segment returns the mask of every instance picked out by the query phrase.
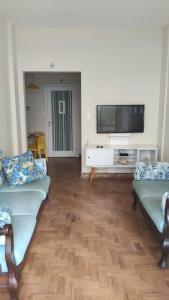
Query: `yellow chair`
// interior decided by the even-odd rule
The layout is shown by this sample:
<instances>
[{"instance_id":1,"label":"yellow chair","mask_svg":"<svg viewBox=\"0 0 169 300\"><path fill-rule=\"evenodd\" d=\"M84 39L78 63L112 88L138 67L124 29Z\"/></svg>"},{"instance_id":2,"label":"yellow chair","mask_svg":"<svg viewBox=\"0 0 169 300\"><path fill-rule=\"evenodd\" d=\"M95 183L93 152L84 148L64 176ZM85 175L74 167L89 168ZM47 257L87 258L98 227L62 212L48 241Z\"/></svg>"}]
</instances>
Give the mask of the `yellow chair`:
<instances>
[{"instance_id":1,"label":"yellow chair","mask_svg":"<svg viewBox=\"0 0 169 300\"><path fill-rule=\"evenodd\" d=\"M48 161L47 151L46 150L45 137L44 133L34 133L36 134L32 134L33 142L32 144L28 144L28 150L32 151L34 154L36 158L36 155L37 153L40 159L41 157L42 152L44 154L47 161Z\"/></svg>"}]
</instances>

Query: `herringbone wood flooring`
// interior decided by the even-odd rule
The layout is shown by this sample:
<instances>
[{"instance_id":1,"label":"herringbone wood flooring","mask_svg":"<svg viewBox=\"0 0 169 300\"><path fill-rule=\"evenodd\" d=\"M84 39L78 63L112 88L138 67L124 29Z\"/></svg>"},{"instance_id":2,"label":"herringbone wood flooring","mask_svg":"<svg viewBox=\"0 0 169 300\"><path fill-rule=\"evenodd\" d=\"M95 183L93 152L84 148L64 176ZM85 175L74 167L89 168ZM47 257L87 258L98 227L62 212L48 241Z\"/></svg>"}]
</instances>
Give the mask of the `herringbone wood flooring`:
<instances>
[{"instance_id":1,"label":"herringbone wood flooring","mask_svg":"<svg viewBox=\"0 0 169 300\"><path fill-rule=\"evenodd\" d=\"M131 192L132 188L130 179L95 179L91 185L88 180L80 180L80 163L78 159L49 159L49 173L53 179L50 194L51 204L43 210L22 271L22 278L20 286L20 300L118 300L169 300L169 271L160 270L157 265L160 254L158 242L139 211L135 212L131 206L132 199ZM10 298L5 293L0 298L6 300Z\"/></svg>"}]
</instances>

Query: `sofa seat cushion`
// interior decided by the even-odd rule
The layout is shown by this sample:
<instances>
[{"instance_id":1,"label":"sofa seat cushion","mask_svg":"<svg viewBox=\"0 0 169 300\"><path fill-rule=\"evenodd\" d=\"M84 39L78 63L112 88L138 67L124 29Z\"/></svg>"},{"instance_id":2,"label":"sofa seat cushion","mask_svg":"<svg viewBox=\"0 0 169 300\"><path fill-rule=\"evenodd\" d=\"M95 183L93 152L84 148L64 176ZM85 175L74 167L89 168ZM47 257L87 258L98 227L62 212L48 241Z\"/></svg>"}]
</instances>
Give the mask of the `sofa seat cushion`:
<instances>
[{"instance_id":1,"label":"sofa seat cushion","mask_svg":"<svg viewBox=\"0 0 169 300\"><path fill-rule=\"evenodd\" d=\"M147 180L139 181L134 180L133 183L133 187L135 191L140 199L141 200L147 197L156 196L161 198L164 193L168 191L169 191L169 181L151 181Z\"/></svg>"},{"instance_id":2,"label":"sofa seat cushion","mask_svg":"<svg viewBox=\"0 0 169 300\"><path fill-rule=\"evenodd\" d=\"M43 200L43 195L39 192L17 192L13 193L9 192L1 192L0 195L0 206L1 206L9 207L11 210L11 214L14 215L32 215L36 217L38 213L40 207Z\"/></svg>"},{"instance_id":3,"label":"sofa seat cushion","mask_svg":"<svg viewBox=\"0 0 169 300\"><path fill-rule=\"evenodd\" d=\"M14 255L16 263L16 265L19 265L23 260L24 256L33 234L36 223L36 219L34 216L28 215L24 215L22 216L12 216L12 223L14 235ZM4 246L0 246L0 263L2 272L7 272L7 268L5 260L5 250Z\"/></svg>"},{"instance_id":4,"label":"sofa seat cushion","mask_svg":"<svg viewBox=\"0 0 169 300\"><path fill-rule=\"evenodd\" d=\"M49 189L50 183L50 177L46 175L43 179L39 179L35 181L19 186L13 187L11 188L7 182L6 182L1 186L0 187L0 192L19 192L34 191L39 192L43 195L43 199L45 199L47 195Z\"/></svg>"},{"instance_id":5,"label":"sofa seat cushion","mask_svg":"<svg viewBox=\"0 0 169 300\"><path fill-rule=\"evenodd\" d=\"M162 215L161 208L161 198L157 197L159 196L154 196L152 197L147 197L141 200L141 202L146 211L150 217L160 233L163 233L164 223L164 216Z\"/></svg>"}]
</instances>

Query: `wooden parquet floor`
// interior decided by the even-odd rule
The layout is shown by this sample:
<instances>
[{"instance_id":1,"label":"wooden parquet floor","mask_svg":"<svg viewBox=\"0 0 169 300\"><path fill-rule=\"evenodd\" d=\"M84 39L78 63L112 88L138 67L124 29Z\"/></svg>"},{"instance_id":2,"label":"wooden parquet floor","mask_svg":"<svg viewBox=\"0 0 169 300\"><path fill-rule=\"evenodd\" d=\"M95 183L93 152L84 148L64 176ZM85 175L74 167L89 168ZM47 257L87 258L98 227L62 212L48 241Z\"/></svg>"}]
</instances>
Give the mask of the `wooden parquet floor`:
<instances>
[{"instance_id":1,"label":"wooden parquet floor","mask_svg":"<svg viewBox=\"0 0 169 300\"><path fill-rule=\"evenodd\" d=\"M142 216L140 211L134 212L131 206L132 200L131 192L132 188L131 179L95 179L91 185L88 180L80 180L80 163L78 159L49 159L49 173L53 179L50 194L51 204L43 210L22 271L22 278L20 284L20 300L120 300L169 300L169 271L160 270L156 265L160 255L159 241L155 237ZM0 295L0 299L9 300L8 294Z\"/></svg>"}]
</instances>

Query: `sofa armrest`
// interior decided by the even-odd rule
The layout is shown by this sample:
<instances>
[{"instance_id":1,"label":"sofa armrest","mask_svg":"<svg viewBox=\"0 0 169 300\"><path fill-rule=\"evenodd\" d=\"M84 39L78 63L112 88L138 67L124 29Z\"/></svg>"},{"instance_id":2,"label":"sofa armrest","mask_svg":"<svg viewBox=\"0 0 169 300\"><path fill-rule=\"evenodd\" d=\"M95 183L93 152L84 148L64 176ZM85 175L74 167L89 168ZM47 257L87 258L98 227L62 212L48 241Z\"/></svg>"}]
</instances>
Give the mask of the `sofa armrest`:
<instances>
[{"instance_id":1,"label":"sofa armrest","mask_svg":"<svg viewBox=\"0 0 169 300\"><path fill-rule=\"evenodd\" d=\"M7 224L0 228L0 236L5 236L5 246L4 244L5 250L5 258L8 271L7 274L7 287L9 290L9 294L10 292L11 299L18 299L17 295L18 293L18 287L19 275L16 264L15 263L14 255L13 232L12 226L11 224Z\"/></svg>"},{"instance_id":2,"label":"sofa armrest","mask_svg":"<svg viewBox=\"0 0 169 300\"><path fill-rule=\"evenodd\" d=\"M5 245L4 243L5 251L5 257L8 270L9 274L14 268L15 270L15 264L13 252L14 251L13 240L13 231L12 226L11 224L7 224L2 228L0 228L0 236L4 236L5 238Z\"/></svg>"},{"instance_id":3,"label":"sofa armrest","mask_svg":"<svg viewBox=\"0 0 169 300\"><path fill-rule=\"evenodd\" d=\"M164 218L165 218L164 228L164 232L167 233L168 230L169 232L169 198L166 199L165 210L165 214Z\"/></svg>"},{"instance_id":4,"label":"sofa armrest","mask_svg":"<svg viewBox=\"0 0 169 300\"><path fill-rule=\"evenodd\" d=\"M12 233L10 231L10 227L12 227L12 225L10 224L6 224L6 226L5 224L3 228L0 228L0 236L4 235L5 237L10 233L8 232Z\"/></svg>"}]
</instances>

